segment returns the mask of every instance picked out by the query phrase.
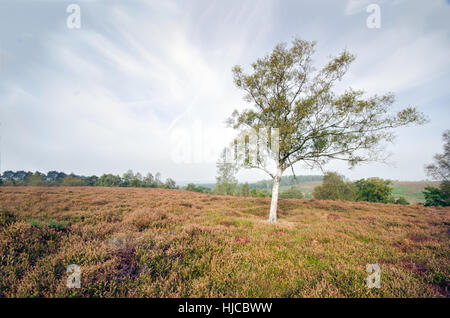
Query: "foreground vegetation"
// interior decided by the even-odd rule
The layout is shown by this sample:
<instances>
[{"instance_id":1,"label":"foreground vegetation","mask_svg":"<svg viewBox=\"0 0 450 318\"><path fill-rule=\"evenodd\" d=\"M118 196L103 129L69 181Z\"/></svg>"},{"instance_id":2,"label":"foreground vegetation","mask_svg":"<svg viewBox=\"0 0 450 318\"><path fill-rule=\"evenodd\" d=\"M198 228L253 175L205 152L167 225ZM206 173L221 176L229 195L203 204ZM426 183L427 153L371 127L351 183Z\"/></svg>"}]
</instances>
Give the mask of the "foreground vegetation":
<instances>
[{"instance_id":1,"label":"foreground vegetation","mask_svg":"<svg viewBox=\"0 0 450 318\"><path fill-rule=\"evenodd\" d=\"M448 280L450 272L450 253L449 242L450 208L358 202L322 201L311 199L280 199L279 221L276 225L266 222L270 198L249 198L211 195L177 190L136 188L38 187L1 187L0 192L0 296L5 297L267 297L449 297ZM381 288L368 289L365 284L367 264L379 264L381 269ZM78 264L81 269L81 289L69 289L66 285L69 264Z\"/></svg>"}]
</instances>

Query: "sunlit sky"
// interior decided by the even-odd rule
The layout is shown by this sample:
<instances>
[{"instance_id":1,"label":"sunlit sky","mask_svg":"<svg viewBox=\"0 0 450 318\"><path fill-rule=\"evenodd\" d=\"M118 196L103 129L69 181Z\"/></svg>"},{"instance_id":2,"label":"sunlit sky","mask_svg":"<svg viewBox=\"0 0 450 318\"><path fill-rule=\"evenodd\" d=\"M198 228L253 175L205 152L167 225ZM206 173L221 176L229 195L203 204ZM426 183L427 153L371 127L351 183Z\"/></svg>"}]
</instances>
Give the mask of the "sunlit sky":
<instances>
[{"instance_id":1,"label":"sunlit sky","mask_svg":"<svg viewBox=\"0 0 450 318\"><path fill-rule=\"evenodd\" d=\"M352 180L374 176L396 180L426 180L423 167L432 160L434 154L442 151L441 133L449 128L450 76L450 4L445 0L337 1L194 0L188 1L41 1L1 0L0 6L0 132L1 170L60 171L85 175L109 173L121 174L129 169L143 173L159 172L178 181L213 182L216 174L215 162L221 149L227 144L234 133L224 123L234 110L248 107L241 92L233 85L231 68L239 63L246 71L253 61L269 53L278 42L290 42L294 37L318 42L314 61L319 68L328 58L345 48L358 56L340 86L364 89L368 94L394 92L396 96L393 111L412 105L430 117L430 123L423 126L396 129L396 142L385 149L392 154L389 164L369 163L350 170L344 162L332 162L324 168L340 172ZM67 28L67 5L77 3L82 11L80 29ZM381 28L367 28L367 5L377 3L381 10ZM253 181L268 177L258 170L243 170L238 173L239 181ZM296 174L319 174L299 164L295 166Z\"/></svg>"}]
</instances>

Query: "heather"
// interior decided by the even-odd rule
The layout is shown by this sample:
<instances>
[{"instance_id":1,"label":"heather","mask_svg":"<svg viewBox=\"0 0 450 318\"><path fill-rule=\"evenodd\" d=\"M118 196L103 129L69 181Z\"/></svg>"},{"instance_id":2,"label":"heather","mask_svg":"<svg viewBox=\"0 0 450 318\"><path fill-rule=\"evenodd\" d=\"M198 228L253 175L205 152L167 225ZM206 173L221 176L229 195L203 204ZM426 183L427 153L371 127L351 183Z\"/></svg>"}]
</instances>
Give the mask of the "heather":
<instances>
[{"instance_id":1,"label":"heather","mask_svg":"<svg viewBox=\"0 0 450 318\"><path fill-rule=\"evenodd\" d=\"M308 199L279 199L278 224L269 224L266 219L271 198L252 198L214 195L178 190L150 188L88 187L16 187L0 187L0 296L5 297L448 297L450 208L359 202L351 202ZM366 264L379 264L381 271L381 288L366 288ZM67 267L75 263L81 268L81 289L66 287Z\"/></svg>"}]
</instances>

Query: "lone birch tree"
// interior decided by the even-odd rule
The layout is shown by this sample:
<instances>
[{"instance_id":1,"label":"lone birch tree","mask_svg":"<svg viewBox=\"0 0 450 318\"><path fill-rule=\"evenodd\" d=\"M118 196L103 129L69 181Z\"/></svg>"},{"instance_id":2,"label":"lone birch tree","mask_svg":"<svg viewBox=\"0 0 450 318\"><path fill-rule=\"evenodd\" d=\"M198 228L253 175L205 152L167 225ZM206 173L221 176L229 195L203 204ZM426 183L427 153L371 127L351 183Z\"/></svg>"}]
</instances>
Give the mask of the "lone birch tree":
<instances>
[{"instance_id":1,"label":"lone birch tree","mask_svg":"<svg viewBox=\"0 0 450 318\"><path fill-rule=\"evenodd\" d=\"M281 178L285 170L291 167L296 163L301 162L311 168L321 167L330 160L335 159L347 161L351 167L364 161L383 161L382 142L391 142L394 137L391 129L415 123L420 125L426 122L425 116L412 107L408 107L396 113L390 113L389 108L394 102L394 95L390 93L380 95L368 96L361 90L348 89L338 94L334 92L334 85L342 79L355 57L346 50L332 58L321 68L317 70L312 66L312 57L315 51L316 42L294 39L290 47L285 43L278 44L272 52L251 65L251 73L246 74L240 66L235 66L233 70L234 84L245 92L244 100L252 106L240 112L236 110L228 120L229 125L241 132L247 129L258 130L270 127L278 129L279 139L279 147L273 157L274 161L273 170L268 170L263 159L251 162L244 160L243 166L249 168L260 168L271 176L274 180L269 218L269 222L276 222L279 186Z\"/></svg>"}]
</instances>

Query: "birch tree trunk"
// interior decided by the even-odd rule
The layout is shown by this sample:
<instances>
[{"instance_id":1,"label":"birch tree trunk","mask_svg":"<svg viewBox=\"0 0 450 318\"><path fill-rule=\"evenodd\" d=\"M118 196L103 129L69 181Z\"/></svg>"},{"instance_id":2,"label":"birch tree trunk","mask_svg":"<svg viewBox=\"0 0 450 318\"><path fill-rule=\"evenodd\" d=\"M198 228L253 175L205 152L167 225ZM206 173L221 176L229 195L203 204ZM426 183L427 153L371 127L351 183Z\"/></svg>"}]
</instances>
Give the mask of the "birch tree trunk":
<instances>
[{"instance_id":1,"label":"birch tree trunk","mask_svg":"<svg viewBox=\"0 0 450 318\"><path fill-rule=\"evenodd\" d=\"M277 209L278 199L279 187L281 179L282 172L281 168L277 168L277 173L274 179L274 184L272 190L272 196L270 210L269 216L269 220L267 220L271 223L276 223L277 221Z\"/></svg>"}]
</instances>

